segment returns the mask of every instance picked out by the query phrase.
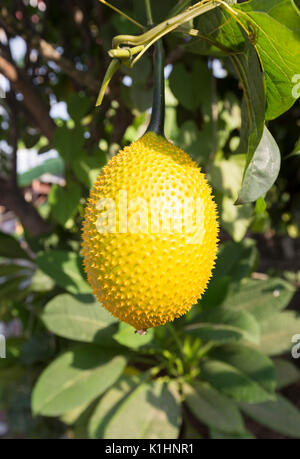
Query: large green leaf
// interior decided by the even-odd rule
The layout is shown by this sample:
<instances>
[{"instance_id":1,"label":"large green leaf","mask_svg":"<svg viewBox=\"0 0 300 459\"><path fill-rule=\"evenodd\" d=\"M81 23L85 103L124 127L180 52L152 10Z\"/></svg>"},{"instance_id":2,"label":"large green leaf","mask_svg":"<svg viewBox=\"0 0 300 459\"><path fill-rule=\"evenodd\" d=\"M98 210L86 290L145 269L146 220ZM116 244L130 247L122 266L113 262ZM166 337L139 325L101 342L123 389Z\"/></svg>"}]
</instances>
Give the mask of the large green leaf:
<instances>
[{"instance_id":1,"label":"large green leaf","mask_svg":"<svg viewBox=\"0 0 300 459\"><path fill-rule=\"evenodd\" d=\"M126 357L115 355L112 351L104 350L100 346L88 344L90 345L82 345L64 353L51 363L41 375L38 380L34 388L32 396L32 409L34 414L41 414L49 416L56 416L62 414L86 403L90 402L100 395L118 379L124 369L126 362Z\"/></svg>"},{"instance_id":2,"label":"large green leaf","mask_svg":"<svg viewBox=\"0 0 300 459\"><path fill-rule=\"evenodd\" d=\"M196 125L195 121L191 120L188 120L181 125L180 130L176 139L176 144L178 145L185 151L192 156L193 159L201 164L204 164L212 150L213 128L212 123L210 122L205 123L201 130Z\"/></svg>"},{"instance_id":3,"label":"large green leaf","mask_svg":"<svg viewBox=\"0 0 300 459\"><path fill-rule=\"evenodd\" d=\"M299 381L300 377L300 372L294 364L287 360L280 358L275 358L273 360L275 367L276 372L277 388L280 389Z\"/></svg>"},{"instance_id":4,"label":"large green leaf","mask_svg":"<svg viewBox=\"0 0 300 459\"><path fill-rule=\"evenodd\" d=\"M288 436L300 438L300 412L291 402L279 394L277 394L276 400L253 405L244 403L241 404L241 408L245 413L256 421L268 427L269 428Z\"/></svg>"},{"instance_id":5,"label":"large green leaf","mask_svg":"<svg viewBox=\"0 0 300 459\"><path fill-rule=\"evenodd\" d=\"M185 327L185 331L190 333L206 341L210 340L223 342L244 339L255 343L259 343L259 326L254 317L250 314L243 311L238 311L226 309L219 307L208 309L196 316L196 323L194 323Z\"/></svg>"},{"instance_id":6,"label":"large green leaf","mask_svg":"<svg viewBox=\"0 0 300 459\"><path fill-rule=\"evenodd\" d=\"M204 309L221 305L226 297L229 286L231 280L230 276L226 275L222 277L217 277L213 276L213 277L209 283L207 290L198 302L203 309Z\"/></svg>"},{"instance_id":7,"label":"large green leaf","mask_svg":"<svg viewBox=\"0 0 300 459\"><path fill-rule=\"evenodd\" d=\"M57 296L49 302L47 304L41 316L43 321L49 330L60 336L79 341L90 342L94 341L101 343L105 337L110 337L114 332L116 328L112 326L117 320L91 295L84 295L72 296L68 294L63 294Z\"/></svg>"},{"instance_id":8,"label":"large green leaf","mask_svg":"<svg viewBox=\"0 0 300 459\"><path fill-rule=\"evenodd\" d=\"M199 17L196 24L198 31L198 37L190 41L185 45L185 49L192 52L202 54L220 54L229 55L232 62L239 77L244 93L244 99L242 105L242 126L240 147L238 152L247 154L247 163L248 165L258 145L263 133L265 114L265 95L263 78L258 57L255 49L246 38L240 27L233 17L226 11L219 8L208 12L204 15Z\"/></svg>"},{"instance_id":9,"label":"large green leaf","mask_svg":"<svg viewBox=\"0 0 300 459\"><path fill-rule=\"evenodd\" d=\"M175 64L169 79L171 90L182 106L189 110L196 110L201 105L207 107L211 100L211 92L209 91L211 75L206 64L198 59L194 61L191 72L188 71L182 63ZM206 91L199 91L199 84L207 88Z\"/></svg>"},{"instance_id":10,"label":"large green leaf","mask_svg":"<svg viewBox=\"0 0 300 459\"><path fill-rule=\"evenodd\" d=\"M53 279L49 276L39 269L36 269L31 279L30 290L36 292L44 292L48 291L53 290L55 283Z\"/></svg>"},{"instance_id":11,"label":"large green leaf","mask_svg":"<svg viewBox=\"0 0 300 459\"><path fill-rule=\"evenodd\" d=\"M239 77L244 92L244 96L242 104L242 126L240 135L241 139L238 149L238 153L246 154L246 167L248 166L258 146L263 134L264 129L265 111L265 104L266 106L263 78L258 58L255 50L252 45L248 43L246 53L229 56Z\"/></svg>"},{"instance_id":12,"label":"large green leaf","mask_svg":"<svg viewBox=\"0 0 300 459\"><path fill-rule=\"evenodd\" d=\"M6 233L0 231L0 257L11 258L28 259L26 260L31 259L29 255L21 247L18 241L12 236Z\"/></svg>"},{"instance_id":13,"label":"large green leaf","mask_svg":"<svg viewBox=\"0 0 300 459\"><path fill-rule=\"evenodd\" d=\"M283 311L283 312L271 315L261 322L261 339L260 344L256 347L268 355L278 355L284 352L291 350L292 346L291 340L293 335L298 334L300 329L300 318L295 311Z\"/></svg>"},{"instance_id":14,"label":"large green leaf","mask_svg":"<svg viewBox=\"0 0 300 459\"><path fill-rule=\"evenodd\" d=\"M74 182L68 182L66 186L64 187L57 185L52 186L49 196L49 203L51 207L51 212L56 221L62 225L65 225L66 222L76 214L81 196L81 186Z\"/></svg>"},{"instance_id":15,"label":"large green leaf","mask_svg":"<svg viewBox=\"0 0 300 459\"><path fill-rule=\"evenodd\" d=\"M237 202L238 204L242 204L255 201L269 190L276 180L279 173L281 161L281 157L278 145L267 128L265 126L263 135L257 148L253 155L251 160L245 171L241 190L240 190Z\"/></svg>"},{"instance_id":16,"label":"large green leaf","mask_svg":"<svg viewBox=\"0 0 300 459\"><path fill-rule=\"evenodd\" d=\"M245 239L239 243L227 242L220 246L214 272L214 276L217 277L229 276L233 281L238 281L245 277L249 276L252 271L253 270L257 260L257 251L254 240L249 239Z\"/></svg>"},{"instance_id":17,"label":"large green leaf","mask_svg":"<svg viewBox=\"0 0 300 459\"><path fill-rule=\"evenodd\" d=\"M245 155L233 155L226 159L220 154L218 154L215 159L213 164L210 168L210 179L214 187L221 192L219 199L217 193L216 196L219 205L221 225L237 241L242 240L251 222L253 211L251 206L247 205L238 207L234 205L236 199L241 188L243 173L245 166Z\"/></svg>"},{"instance_id":18,"label":"large green leaf","mask_svg":"<svg viewBox=\"0 0 300 459\"><path fill-rule=\"evenodd\" d=\"M221 199L217 203L221 209L220 220L221 226L231 235L233 239L237 242L241 241L244 237L252 221L253 215L253 211L250 205L246 204L241 206L235 206L235 200L226 195L223 195Z\"/></svg>"},{"instance_id":19,"label":"large green leaf","mask_svg":"<svg viewBox=\"0 0 300 459\"><path fill-rule=\"evenodd\" d=\"M195 23L194 27L197 29L197 36L189 41L184 46L185 50L196 54L205 55L226 55L234 53L239 53L243 52L245 45L245 39L241 30L238 24L225 9L216 8L200 16L194 21Z\"/></svg>"},{"instance_id":20,"label":"large green leaf","mask_svg":"<svg viewBox=\"0 0 300 459\"><path fill-rule=\"evenodd\" d=\"M235 403L221 394L208 384L204 382L195 382L192 386L188 384L183 384L183 390L185 398L185 402L190 410L197 419L210 427L219 429L228 433L243 432L244 430L243 420Z\"/></svg>"},{"instance_id":21,"label":"large green leaf","mask_svg":"<svg viewBox=\"0 0 300 459\"><path fill-rule=\"evenodd\" d=\"M86 187L91 188L100 173L101 169L106 162L106 157L104 153L99 150L96 154L92 156L88 156L85 154L81 155L72 162L72 167L77 177Z\"/></svg>"},{"instance_id":22,"label":"large green leaf","mask_svg":"<svg viewBox=\"0 0 300 459\"><path fill-rule=\"evenodd\" d=\"M233 8L238 14L237 19L243 26L246 30L260 57L265 77L267 105L266 114L267 119L274 119L286 111L294 104L295 100L292 93L294 83L292 79L294 75L299 73L300 63L300 15L292 0L253 0L240 4L234 5Z\"/></svg>"},{"instance_id":23,"label":"large green leaf","mask_svg":"<svg viewBox=\"0 0 300 459\"><path fill-rule=\"evenodd\" d=\"M113 335L114 339L120 344L126 346L130 348L136 349L145 345L149 344L152 340L154 336L154 332L153 328L147 329L147 333L141 336L136 331L132 326L122 322L119 325L118 331Z\"/></svg>"},{"instance_id":24,"label":"large green leaf","mask_svg":"<svg viewBox=\"0 0 300 459\"><path fill-rule=\"evenodd\" d=\"M84 130L81 126L77 126L73 129L69 129L66 125L57 127L56 128L54 134L53 143L53 147L57 150L60 155L67 163L71 163L74 159L79 156L82 150L85 141L84 136Z\"/></svg>"},{"instance_id":25,"label":"large green leaf","mask_svg":"<svg viewBox=\"0 0 300 459\"><path fill-rule=\"evenodd\" d=\"M275 374L275 369L272 361L265 355L249 347L239 344L228 344L216 349L210 355L211 360L204 361L202 365L203 375L214 387L225 395L233 398L238 401L245 401L251 403L261 402L270 399L274 399L274 390L276 385Z\"/></svg>"},{"instance_id":26,"label":"large green leaf","mask_svg":"<svg viewBox=\"0 0 300 459\"><path fill-rule=\"evenodd\" d=\"M141 383L141 378L136 375L132 376L124 374L103 396L97 405L90 419L88 428L89 436L92 438L103 438L105 434L105 430L109 421L116 415L119 408L126 398L137 385Z\"/></svg>"},{"instance_id":27,"label":"large green leaf","mask_svg":"<svg viewBox=\"0 0 300 459\"><path fill-rule=\"evenodd\" d=\"M69 115L70 113L71 118L77 122L81 120L91 106L91 100L89 97L83 96L77 93L78 92L73 92L72 94L67 97L66 101L68 109Z\"/></svg>"},{"instance_id":28,"label":"large green leaf","mask_svg":"<svg viewBox=\"0 0 300 459\"><path fill-rule=\"evenodd\" d=\"M223 305L226 308L241 310L250 312L259 321L264 319L285 308L289 303L294 293L295 289L287 282L279 278L270 278L263 280L247 279L246 281L230 287L227 296Z\"/></svg>"},{"instance_id":29,"label":"large green leaf","mask_svg":"<svg viewBox=\"0 0 300 459\"><path fill-rule=\"evenodd\" d=\"M145 382L140 384L133 390L129 392L133 383L124 382L119 386L107 393L105 397L101 400L91 420L90 429L91 436L93 436L110 439L121 438L128 439L132 438L139 439L170 439L178 437L181 420L180 406L178 397L173 395L174 389L173 384L158 381Z\"/></svg>"},{"instance_id":30,"label":"large green leaf","mask_svg":"<svg viewBox=\"0 0 300 459\"><path fill-rule=\"evenodd\" d=\"M87 282L85 281L82 269L82 258L77 254L72 252L56 250L42 253L38 255L36 261L41 270L54 279L58 285L64 288L74 294L87 293L91 293L91 289Z\"/></svg>"}]
</instances>

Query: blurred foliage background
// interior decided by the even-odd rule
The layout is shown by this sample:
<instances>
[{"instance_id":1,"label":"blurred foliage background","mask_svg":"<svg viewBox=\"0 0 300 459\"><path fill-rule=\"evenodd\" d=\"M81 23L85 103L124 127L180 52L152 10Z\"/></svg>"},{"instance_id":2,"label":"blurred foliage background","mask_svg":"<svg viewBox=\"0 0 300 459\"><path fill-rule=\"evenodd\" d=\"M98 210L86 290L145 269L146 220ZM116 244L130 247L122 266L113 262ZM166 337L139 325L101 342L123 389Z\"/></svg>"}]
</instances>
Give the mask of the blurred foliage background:
<instances>
[{"instance_id":1,"label":"blurred foliage background","mask_svg":"<svg viewBox=\"0 0 300 459\"><path fill-rule=\"evenodd\" d=\"M151 50L132 69L123 66L112 80L100 109L94 109L100 85L110 60L107 53L114 35L140 32L136 26L96 1L2 0L0 8L0 69L5 96L0 99L0 219L0 332L6 336L7 359L0 359L0 434L7 437L194 438L273 438L300 437L300 402L299 361L291 357L291 337L300 331L299 303L300 265L300 190L299 143L300 109L298 101L289 110L267 124L280 149L282 162L279 177L265 196L254 203L235 206L245 166L245 154L236 152L240 141L243 89L230 59L222 53L209 53L201 44L193 45L180 31L169 35L164 40L166 51L166 136L190 154L207 174L218 204L221 228L221 242L217 266L206 294L187 316L170 325L152 330L144 337L135 336L131 327L116 322L95 301L83 274L80 253L80 232L84 206L89 190L104 164L123 147L143 134L149 120L153 85ZM144 1L136 0L114 0L114 4L141 23L146 24ZM155 22L162 21L177 3L173 0L151 0Z\"/></svg>"}]
</instances>

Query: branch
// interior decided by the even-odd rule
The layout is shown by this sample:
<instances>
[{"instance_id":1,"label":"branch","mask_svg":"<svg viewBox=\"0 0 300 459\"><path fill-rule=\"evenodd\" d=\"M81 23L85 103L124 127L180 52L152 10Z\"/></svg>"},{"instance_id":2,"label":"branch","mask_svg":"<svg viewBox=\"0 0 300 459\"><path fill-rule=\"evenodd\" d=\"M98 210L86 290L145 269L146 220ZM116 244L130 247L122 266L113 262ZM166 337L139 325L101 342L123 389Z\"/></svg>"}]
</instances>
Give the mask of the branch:
<instances>
[{"instance_id":1,"label":"branch","mask_svg":"<svg viewBox=\"0 0 300 459\"><path fill-rule=\"evenodd\" d=\"M42 218L34 207L26 201L21 190L19 189L17 181L17 161L18 139L18 126L16 100L14 91L10 91L7 97L8 104L10 108L11 128L12 163L11 175L6 179L0 178L0 189L1 187L0 203L13 212L19 219L24 228L34 236L49 232L51 228L49 224L45 221Z\"/></svg>"},{"instance_id":2,"label":"branch","mask_svg":"<svg viewBox=\"0 0 300 459\"><path fill-rule=\"evenodd\" d=\"M98 93L99 87L99 82L90 75L89 73L77 70L72 62L58 53L54 46L41 37L34 35L27 27L26 31L21 27L21 23L15 19L12 15L4 15L2 9L3 21L0 17L0 23L5 30L12 35L21 35L30 46L37 49L45 60L52 60L60 67L63 72L79 84L88 88L94 93Z\"/></svg>"},{"instance_id":3,"label":"branch","mask_svg":"<svg viewBox=\"0 0 300 459\"><path fill-rule=\"evenodd\" d=\"M0 54L0 71L10 82L14 90L22 93L24 98L22 102L27 109L31 114L35 122L42 132L50 141L52 140L55 128L55 124L50 116L48 111L38 93L25 76L14 64L2 56Z\"/></svg>"},{"instance_id":4,"label":"branch","mask_svg":"<svg viewBox=\"0 0 300 459\"><path fill-rule=\"evenodd\" d=\"M4 206L13 211L20 221L23 226L31 235L36 236L44 233L48 233L51 229L50 224L43 220L35 208L29 203L25 199L20 189L14 185L11 181L0 178L0 185L1 191L0 200L0 204Z\"/></svg>"},{"instance_id":5,"label":"branch","mask_svg":"<svg viewBox=\"0 0 300 459\"><path fill-rule=\"evenodd\" d=\"M78 71L74 66L72 62L60 55L52 45L43 39L38 39L40 38L36 37L32 39L32 45L37 48L40 52L43 58L47 60L51 60L58 64L63 72L69 76L82 86L89 88L93 93L97 93L99 89L99 84L96 79L92 77L86 72Z\"/></svg>"},{"instance_id":6,"label":"branch","mask_svg":"<svg viewBox=\"0 0 300 459\"><path fill-rule=\"evenodd\" d=\"M17 112L15 95L16 94L12 93L9 95L11 111L11 134L12 156L12 170L11 179L12 183L16 188L17 186L17 160L18 138L18 131L17 116Z\"/></svg>"}]
</instances>

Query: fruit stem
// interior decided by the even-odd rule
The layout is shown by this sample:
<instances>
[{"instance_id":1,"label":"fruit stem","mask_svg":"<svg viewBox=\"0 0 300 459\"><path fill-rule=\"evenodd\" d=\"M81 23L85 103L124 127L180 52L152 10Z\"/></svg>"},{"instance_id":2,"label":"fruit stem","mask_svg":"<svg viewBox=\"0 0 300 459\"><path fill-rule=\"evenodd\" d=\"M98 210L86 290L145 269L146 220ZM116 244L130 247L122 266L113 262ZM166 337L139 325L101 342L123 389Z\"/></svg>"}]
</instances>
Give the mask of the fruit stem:
<instances>
[{"instance_id":1,"label":"fruit stem","mask_svg":"<svg viewBox=\"0 0 300 459\"><path fill-rule=\"evenodd\" d=\"M153 94L152 111L150 120L149 125L146 132L151 131L163 137L164 137L165 106L165 91L164 68L164 52L161 38L154 44L155 48L153 60L154 64L154 81Z\"/></svg>"}]
</instances>

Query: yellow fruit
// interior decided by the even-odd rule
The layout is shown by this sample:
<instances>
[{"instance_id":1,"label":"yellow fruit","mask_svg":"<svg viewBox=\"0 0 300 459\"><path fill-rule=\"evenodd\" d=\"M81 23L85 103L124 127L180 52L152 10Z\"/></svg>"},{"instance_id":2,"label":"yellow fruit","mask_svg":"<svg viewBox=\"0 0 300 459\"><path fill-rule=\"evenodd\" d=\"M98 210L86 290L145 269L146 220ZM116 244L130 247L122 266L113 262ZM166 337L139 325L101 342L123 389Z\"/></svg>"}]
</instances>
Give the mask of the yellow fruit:
<instances>
[{"instance_id":1,"label":"yellow fruit","mask_svg":"<svg viewBox=\"0 0 300 459\"><path fill-rule=\"evenodd\" d=\"M216 206L212 198L211 189L196 163L181 149L151 131L112 158L99 176L92 189L86 208L83 229L83 246L84 264L88 279L95 295L105 308L122 321L129 323L138 330L154 327L173 320L187 312L203 293L211 276L217 249L217 240L218 228Z\"/></svg>"}]
</instances>

